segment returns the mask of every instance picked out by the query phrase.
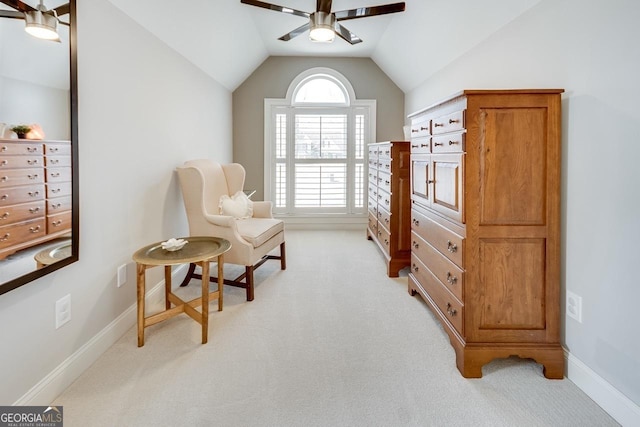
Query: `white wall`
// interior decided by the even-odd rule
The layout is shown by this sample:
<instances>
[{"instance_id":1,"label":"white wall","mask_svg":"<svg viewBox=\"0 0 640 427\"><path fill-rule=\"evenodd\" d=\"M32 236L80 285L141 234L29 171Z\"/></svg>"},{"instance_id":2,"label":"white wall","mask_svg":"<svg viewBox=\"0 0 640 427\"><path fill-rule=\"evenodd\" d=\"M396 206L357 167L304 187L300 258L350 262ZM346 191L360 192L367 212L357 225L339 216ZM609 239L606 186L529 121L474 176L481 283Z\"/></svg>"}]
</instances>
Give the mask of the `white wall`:
<instances>
[{"instance_id":1,"label":"white wall","mask_svg":"<svg viewBox=\"0 0 640 427\"><path fill-rule=\"evenodd\" d=\"M637 265L640 260L640 169L637 164L640 157L640 110L636 107L640 94L640 50L636 45L640 37L640 3L635 0L584 1L580 0L544 0L537 6L437 73L406 95L406 112L411 113L461 89L500 88L564 88L563 103L563 214L562 290L569 290L583 297L583 323L567 318L563 336L564 344L570 353L636 404L640 406L640 335L637 331L640 290Z\"/></svg>"},{"instance_id":2,"label":"white wall","mask_svg":"<svg viewBox=\"0 0 640 427\"><path fill-rule=\"evenodd\" d=\"M231 161L231 93L135 23L106 0L78 0L80 231L80 261L36 281L0 296L0 379L0 403L14 403L76 351L135 303L135 267L130 257L136 249L148 243L188 233L179 189L173 169L189 158L214 157L223 161ZM72 320L57 331L54 325L54 302L67 294L71 295ZM125 263L129 265L128 283L118 289L115 284L116 267ZM64 372L59 378L69 383L74 379Z\"/></svg>"}]
</instances>

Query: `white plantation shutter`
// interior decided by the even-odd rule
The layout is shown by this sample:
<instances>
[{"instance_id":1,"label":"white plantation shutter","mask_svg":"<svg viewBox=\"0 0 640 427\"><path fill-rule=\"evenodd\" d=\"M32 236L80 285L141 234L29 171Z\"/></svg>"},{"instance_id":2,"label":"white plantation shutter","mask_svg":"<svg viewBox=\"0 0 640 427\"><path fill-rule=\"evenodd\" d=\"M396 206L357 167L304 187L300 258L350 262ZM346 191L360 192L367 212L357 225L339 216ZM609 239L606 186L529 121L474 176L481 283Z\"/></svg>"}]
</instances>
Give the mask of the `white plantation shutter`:
<instances>
[{"instance_id":1,"label":"white plantation shutter","mask_svg":"<svg viewBox=\"0 0 640 427\"><path fill-rule=\"evenodd\" d=\"M268 150L264 157L272 161L265 165L266 179L270 181L269 192L274 204L274 213L286 215L355 215L366 216L366 197L365 182L366 168L365 155L371 127L370 119L372 107L375 115L375 103L371 101L355 102L347 99L346 105L317 105L310 101L308 105L300 105L299 98L296 104L273 103L269 106L271 121L264 124L270 139L267 144ZM321 93L314 87L317 97ZM310 88L305 97L310 98Z\"/></svg>"}]
</instances>

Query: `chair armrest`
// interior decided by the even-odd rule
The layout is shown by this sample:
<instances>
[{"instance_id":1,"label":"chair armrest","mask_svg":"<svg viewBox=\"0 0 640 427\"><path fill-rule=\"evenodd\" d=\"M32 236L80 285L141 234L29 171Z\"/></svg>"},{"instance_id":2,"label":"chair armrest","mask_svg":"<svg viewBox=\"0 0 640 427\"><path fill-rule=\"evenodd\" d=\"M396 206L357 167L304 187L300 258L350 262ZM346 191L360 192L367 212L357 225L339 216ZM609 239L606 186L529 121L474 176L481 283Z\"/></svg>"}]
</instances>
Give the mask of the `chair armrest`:
<instances>
[{"instance_id":1,"label":"chair armrest","mask_svg":"<svg viewBox=\"0 0 640 427\"><path fill-rule=\"evenodd\" d=\"M272 218L272 201L253 201L253 218Z\"/></svg>"},{"instance_id":2,"label":"chair armrest","mask_svg":"<svg viewBox=\"0 0 640 427\"><path fill-rule=\"evenodd\" d=\"M210 223L218 226L236 228L236 220L232 216L222 215L217 215L205 214L205 219Z\"/></svg>"}]
</instances>

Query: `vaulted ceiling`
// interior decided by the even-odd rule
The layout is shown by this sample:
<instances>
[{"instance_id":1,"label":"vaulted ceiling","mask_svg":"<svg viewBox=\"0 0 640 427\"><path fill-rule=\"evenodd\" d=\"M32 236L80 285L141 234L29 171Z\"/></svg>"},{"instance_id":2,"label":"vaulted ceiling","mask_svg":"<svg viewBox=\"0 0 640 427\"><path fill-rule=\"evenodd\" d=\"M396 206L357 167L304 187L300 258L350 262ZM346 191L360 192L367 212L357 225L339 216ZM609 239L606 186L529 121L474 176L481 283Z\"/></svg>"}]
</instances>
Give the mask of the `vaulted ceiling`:
<instances>
[{"instance_id":1,"label":"vaulted ceiling","mask_svg":"<svg viewBox=\"0 0 640 427\"><path fill-rule=\"evenodd\" d=\"M410 91L440 69L540 2L542 0L405 0L406 12L346 21L342 24L365 41L353 46L338 38L329 44L311 42L305 33L286 43L277 39L283 35L305 23L305 18L241 4L239 0L183 0L179 2L166 0L109 0L117 7L165 43L230 90L235 90L268 56L370 57L405 92ZM333 11L392 3L398 0L333 0ZM315 10L317 0L273 0L274 4L310 12Z\"/></svg>"}]
</instances>

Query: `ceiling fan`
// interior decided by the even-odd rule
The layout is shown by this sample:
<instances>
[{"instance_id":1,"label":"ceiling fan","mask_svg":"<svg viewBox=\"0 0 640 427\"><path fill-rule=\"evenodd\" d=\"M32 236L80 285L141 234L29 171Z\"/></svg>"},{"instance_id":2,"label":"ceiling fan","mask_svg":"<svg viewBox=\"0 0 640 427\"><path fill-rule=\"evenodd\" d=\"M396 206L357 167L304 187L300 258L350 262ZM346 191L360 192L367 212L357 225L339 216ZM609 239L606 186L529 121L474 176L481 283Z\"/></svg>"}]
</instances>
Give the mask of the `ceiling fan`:
<instances>
[{"instance_id":1,"label":"ceiling fan","mask_svg":"<svg viewBox=\"0 0 640 427\"><path fill-rule=\"evenodd\" d=\"M57 30L58 23L69 26L68 23L59 20L59 16L65 15L70 13L70 4L67 3L50 10L45 7L42 0L39 1L39 5L35 8L19 0L0 0L0 2L16 10L15 11L5 10L0 10L0 17L4 18L23 19L26 21L26 25L25 30L30 34L36 37L60 42L60 39Z\"/></svg>"},{"instance_id":2,"label":"ceiling fan","mask_svg":"<svg viewBox=\"0 0 640 427\"><path fill-rule=\"evenodd\" d=\"M331 42L336 34L349 43L353 45L362 42L360 38L340 24L341 21L379 15L401 12L405 10L405 3L402 2L378 6L364 7L344 11L331 12L332 6L332 0L317 0L317 4L316 11L311 13L297 10L290 8L255 0L241 0L241 3L285 13L297 16L308 18L309 22L280 37L279 40L286 41L290 40L308 30L310 30L310 38L312 41Z\"/></svg>"}]
</instances>

